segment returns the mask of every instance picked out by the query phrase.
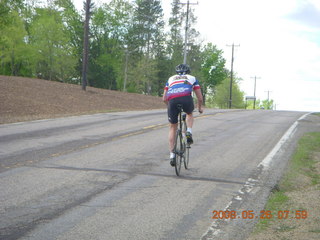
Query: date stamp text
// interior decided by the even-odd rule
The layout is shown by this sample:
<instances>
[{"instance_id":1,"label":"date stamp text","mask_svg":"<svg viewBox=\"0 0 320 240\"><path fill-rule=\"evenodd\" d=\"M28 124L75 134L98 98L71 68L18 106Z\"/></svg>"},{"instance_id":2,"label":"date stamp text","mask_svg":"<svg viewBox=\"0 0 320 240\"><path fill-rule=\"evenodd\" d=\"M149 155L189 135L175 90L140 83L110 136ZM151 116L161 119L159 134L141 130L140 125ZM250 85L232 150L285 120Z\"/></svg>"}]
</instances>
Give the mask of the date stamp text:
<instances>
[{"instance_id":1,"label":"date stamp text","mask_svg":"<svg viewBox=\"0 0 320 240\"><path fill-rule=\"evenodd\" d=\"M266 210L262 210L258 213L256 213L252 210L237 211L233 210L228 210L224 211L220 210L215 210L213 211L212 212L212 219L270 219L274 218L279 219L289 219L287 218L296 219L306 219L308 216L308 212L305 210L284 210L274 211Z\"/></svg>"}]
</instances>

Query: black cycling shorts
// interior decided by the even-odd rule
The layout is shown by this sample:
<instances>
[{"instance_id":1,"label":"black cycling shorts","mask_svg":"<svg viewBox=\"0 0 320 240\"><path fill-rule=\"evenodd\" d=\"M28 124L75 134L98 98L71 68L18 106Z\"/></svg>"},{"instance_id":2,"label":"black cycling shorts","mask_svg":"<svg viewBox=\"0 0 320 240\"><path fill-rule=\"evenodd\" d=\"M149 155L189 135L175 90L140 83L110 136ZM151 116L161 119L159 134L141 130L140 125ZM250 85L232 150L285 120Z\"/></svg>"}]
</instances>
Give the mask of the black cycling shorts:
<instances>
[{"instance_id":1,"label":"black cycling shorts","mask_svg":"<svg viewBox=\"0 0 320 240\"><path fill-rule=\"evenodd\" d=\"M194 109L194 105L192 96L182 96L184 97L179 97L171 99L168 104L168 119L170 123L174 124L178 123L178 117L179 111L177 107L178 104L181 104L184 112L188 113L186 114L190 114L192 113Z\"/></svg>"}]
</instances>

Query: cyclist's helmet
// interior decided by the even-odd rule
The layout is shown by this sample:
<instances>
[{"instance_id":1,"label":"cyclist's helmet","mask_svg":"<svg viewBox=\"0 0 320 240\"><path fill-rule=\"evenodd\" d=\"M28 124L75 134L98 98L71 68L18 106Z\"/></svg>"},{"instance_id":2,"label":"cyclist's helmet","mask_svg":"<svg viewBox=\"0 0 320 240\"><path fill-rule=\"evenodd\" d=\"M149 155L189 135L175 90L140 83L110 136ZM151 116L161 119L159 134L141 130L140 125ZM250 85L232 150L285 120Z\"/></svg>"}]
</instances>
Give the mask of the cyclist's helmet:
<instances>
[{"instance_id":1,"label":"cyclist's helmet","mask_svg":"<svg viewBox=\"0 0 320 240\"><path fill-rule=\"evenodd\" d=\"M189 66L186 64L179 64L175 69L177 74L190 74L191 71Z\"/></svg>"}]
</instances>

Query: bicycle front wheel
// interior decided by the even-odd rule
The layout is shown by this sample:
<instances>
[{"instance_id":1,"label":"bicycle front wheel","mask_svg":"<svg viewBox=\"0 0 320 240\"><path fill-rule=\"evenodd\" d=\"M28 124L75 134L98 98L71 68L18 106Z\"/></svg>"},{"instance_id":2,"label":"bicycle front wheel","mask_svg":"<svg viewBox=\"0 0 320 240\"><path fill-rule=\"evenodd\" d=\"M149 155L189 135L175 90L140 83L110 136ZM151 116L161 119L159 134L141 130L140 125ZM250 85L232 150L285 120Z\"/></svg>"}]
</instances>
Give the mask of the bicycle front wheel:
<instances>
[{"instance_id":1,"label":"bicycle front wheel","mask_svg":"<svg viewBox=\"0 0 320 240\"><path fill-rule=\"evenodd\" d=\"M178 176L180 175L181 165L182 164L183 154L184 150L183 149L182 134L180 129L178 129L176 133L175 146L175 153L176 157L175 168L176 175Z\"/></svg>"},{"instance_id":2,"label":"bicycle front wheel","mask_svg":"<svg viewBox=\"0 0 320 240\"><path fill-rule=\"evenodd\" d=\"M185 154L184 161L184 165L185 169L188 169L189 159L189 149L191 148L189 144L186 144Z\"/></svg>"},{"instance_id":3,"label":"bicycle front wheel","mask_svg":"<svg viewBox=\"0 0 320 240\"><path fill-rule=\"evenodd\" d=\"M190 144L187 143L186 135L185 135L187 131L187 126L185 121L185 119L183 123L184 135L184 140L183 138L184 146L185 153L184 156L184 165L185 169L188 169L189 159L189 150L191 147L190 148Z\"/></svg>"}]
</instances>

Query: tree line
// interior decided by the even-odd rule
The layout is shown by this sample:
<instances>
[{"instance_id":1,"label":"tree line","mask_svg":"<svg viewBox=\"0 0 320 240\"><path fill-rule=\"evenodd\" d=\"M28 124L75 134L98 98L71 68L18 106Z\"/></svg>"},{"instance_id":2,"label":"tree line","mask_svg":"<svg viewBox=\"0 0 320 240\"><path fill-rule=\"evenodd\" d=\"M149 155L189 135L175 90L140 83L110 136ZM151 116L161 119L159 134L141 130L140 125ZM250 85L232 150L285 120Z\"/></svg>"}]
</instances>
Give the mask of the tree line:
<instances>
[{"instance_id":1,"label":"tree line","mask_svg":"<svg viewBox=\"0 0 320 240\"><path fill-rule=\"evenodd\" d=\"M93 0L91 0L89 32L89 50L87 80L89 86L113 90L132 92L161 96L166 81L174 72L174 67L183 62L184 37L186 10L179 0L172 0L169 20L165 22L164 15L160 0L113 0L96 7ZM77 84L81 84L83 51L84 27L84 11L78 11L71 0L48 0L46 4L31 0L1 0L0 5L0 74L5 75L31 77ZM225 108L228 103L228 91L230 80L230 71L225 68L226 60L222 57L223 52L212 43L203 43L199 32L195 29L196 17L191 9L189 13L188 49L187 62L190 66L193 74L198 78L202 86L203 93L208 105ZM237 108L244 107L243 93L239 88L240 78L235 78L233 85L233 96L232 107Z\"/></svg>"}]
</instances>

